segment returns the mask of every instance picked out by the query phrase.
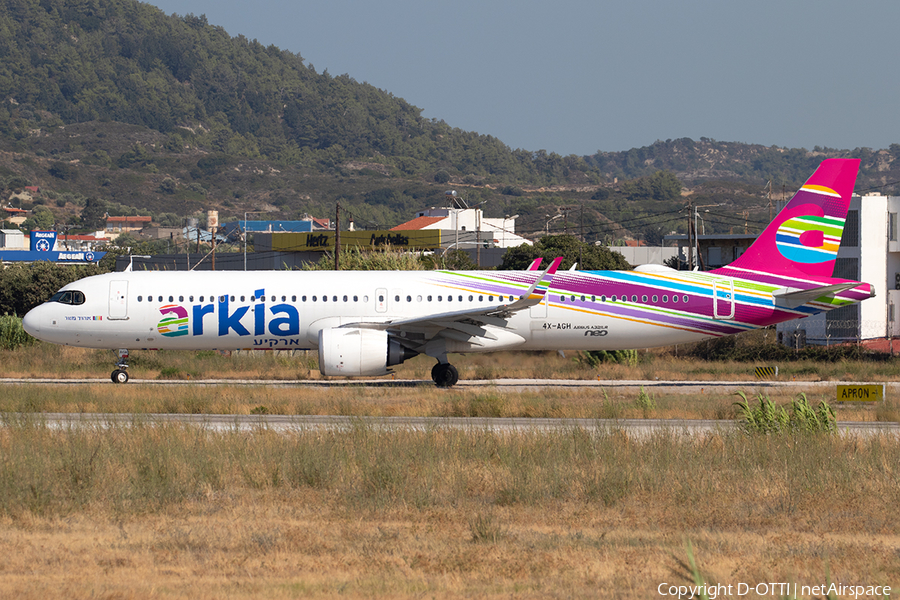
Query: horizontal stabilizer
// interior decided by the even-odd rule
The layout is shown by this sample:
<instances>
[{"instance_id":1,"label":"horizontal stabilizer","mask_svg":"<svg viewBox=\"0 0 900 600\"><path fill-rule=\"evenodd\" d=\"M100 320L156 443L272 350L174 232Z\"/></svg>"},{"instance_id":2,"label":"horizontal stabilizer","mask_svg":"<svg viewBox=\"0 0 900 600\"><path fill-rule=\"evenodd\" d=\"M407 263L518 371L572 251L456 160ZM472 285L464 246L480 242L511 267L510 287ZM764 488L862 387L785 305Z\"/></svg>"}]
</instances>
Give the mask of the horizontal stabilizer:
<instances>
[{"instance_id":1,"label":"horizontal stabilizer","mask_svg":"<svg viewBox=\"0 0 900 600\"><path fill-rule=\"evenodd\" d=\"M808 289L782 288L773 292L776 305L791 308L795 308L821 297L835 294L859 286L859 282L848 282L844 283L816 287Z\"/></svg>"}]
</instances>

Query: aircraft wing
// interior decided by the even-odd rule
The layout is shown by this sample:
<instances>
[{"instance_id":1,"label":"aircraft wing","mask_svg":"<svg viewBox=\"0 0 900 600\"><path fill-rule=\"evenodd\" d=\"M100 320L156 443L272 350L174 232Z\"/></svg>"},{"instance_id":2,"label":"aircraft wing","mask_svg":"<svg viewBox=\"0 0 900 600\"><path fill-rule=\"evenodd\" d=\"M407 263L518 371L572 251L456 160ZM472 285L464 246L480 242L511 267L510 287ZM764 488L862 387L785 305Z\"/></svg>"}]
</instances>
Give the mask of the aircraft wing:
<instances>
[{"instance_id":1,"label":"aircraft wing","mask_svg":"<svg viewBox=\"0 0 900 600\"><path fill-rule=\"evenodd\" d=\"M437 337L442 337L482 345L477 338L496 341L503 337L497 330L492 331L484 327L505 328L510 317L517 312L539 304L543 299L563 257L558 257L538 278L532 286L515 301L499 305L426 315L412 318L375 322L360 322L343 324L340 328L354 328L373 329L412 333L422 335L425 341Z\"/></svg>"}]
</instances>

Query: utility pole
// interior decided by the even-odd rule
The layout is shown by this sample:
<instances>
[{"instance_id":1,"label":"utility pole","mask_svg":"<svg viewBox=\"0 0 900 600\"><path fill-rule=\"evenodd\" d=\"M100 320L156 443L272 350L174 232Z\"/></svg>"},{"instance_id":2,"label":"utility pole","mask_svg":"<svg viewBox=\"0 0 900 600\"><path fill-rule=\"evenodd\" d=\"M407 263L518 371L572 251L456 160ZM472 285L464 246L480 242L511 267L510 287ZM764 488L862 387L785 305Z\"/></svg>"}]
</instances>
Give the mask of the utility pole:
<instances>
[{"instance_id":1,"label":"utility pole","mask_svg":"<svg viewBox=\"0 0 900 600\"><path fill-rule=\"evenodd\" d=\"M583 244L585 242L584 231L584 205L583 202L580 206L580 237Z\"/></svg>"},{"instance_id":2,"label":"utility pole","mask_svg":"<svg viewBox=\"0 0 900 600\"><path fill-rule=\"evenodd\" d=\"M336 205L335 228L335 245L334 258L335 264L334 268L336 271L340 270L339 256L340 252L340 211L341 209L339 201Z\"/></svg>"},{"instance_id":3,"label":"utility pole","mask_svg":"<svg viewBox=\"0 0 900 600\"><path fill-rule=\"evenodd\" d=\"M481 217L482 211L480 208L476 208L477 229L476 238L476 263L479 269L481 268Z\"/></svg>"},{"instance_id":4,"label":"utility pole","mask_svg":"<svg viewBox=\"0 0 900 600\"><path fill-rule=\"evenodd\" d=\"M689 270L693 271L693 265L694 261L693 256L693 232L692 215L693 209L691 200L689 197L688 204L688 264Z\"/></svg>"}]
</instances>

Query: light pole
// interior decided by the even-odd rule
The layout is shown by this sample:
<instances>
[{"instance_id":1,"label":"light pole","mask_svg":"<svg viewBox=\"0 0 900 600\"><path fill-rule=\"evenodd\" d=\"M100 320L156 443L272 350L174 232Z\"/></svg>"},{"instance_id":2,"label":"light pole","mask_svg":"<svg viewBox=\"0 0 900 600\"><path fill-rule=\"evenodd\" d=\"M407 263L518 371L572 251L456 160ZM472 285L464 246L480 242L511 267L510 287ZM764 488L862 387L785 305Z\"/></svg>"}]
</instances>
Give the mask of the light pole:
<instances>
[{"instance_id":1,"label":"light pole","mask_svg":"<svg viewBox=\"0 0 900 600\"><path fill-rule=\"evenodd\" d=\"M699 245L699 240L698 219L702 221L702 219L699 215L699 208L716 207L721 206L721 203L719 204L693 206L694 218L694 240L696 247L697 264L700 265L701 259ZM705 221L704 223L704 236L705 234ZM706 210L704 212L708 213L710 211Z\"/></svg>"},{"instance_id":2,"label":"light pole","mask_svg":"<svg viewBox=\"0 0 900 600\"><path fill-rule=\"evenodd\" d=\"M253 214L264 214L268 211L248 211L244 213L243 228L244 245L243 252L243 270L246 271L247 269L247 240L248 236L247 227L247 219L248 215Z\"/></svg>"},{"instance_id":3,"label":"light pole","mask_svg":"<svg viewBox=\"0 0 900 600\"><path fill-rule=\"evenodd\" d=\"M549 235L549 226L551 222L555 220L564 216L563 214L557 214L551 218L547 221L545 227L546 231L546 235Z\"/></svg>"},{"instance_id":4,"label":"light pole","mask_svg":"<svg viewBox=\"0 0 900 600\"><path fill-rule=\"evenodd\" d=\"M501 246L506 249L505 235L507 231L507 221L512 220L514 225L516 219L519 217L519 213L511 216L505 214L503 221L503 232Z\"/></svg>"}]
</instances>

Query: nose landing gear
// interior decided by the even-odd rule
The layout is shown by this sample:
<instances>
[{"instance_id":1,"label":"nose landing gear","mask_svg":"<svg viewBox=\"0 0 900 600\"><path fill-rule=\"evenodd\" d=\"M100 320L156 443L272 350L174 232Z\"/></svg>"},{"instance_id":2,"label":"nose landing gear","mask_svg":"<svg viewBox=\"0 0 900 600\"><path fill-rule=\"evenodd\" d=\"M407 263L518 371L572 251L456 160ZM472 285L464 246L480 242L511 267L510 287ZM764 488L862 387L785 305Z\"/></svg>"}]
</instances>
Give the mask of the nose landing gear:
<instances>
[{"instance_id":1,"label":"nose landing gear","mask_svg":"<svg viewBox=\"0 0 900 600\"><path fill-rule=\"evenodd\" d=\"M128 382L129 376L126 370L128 366L127 361L129 354L127 349L118 349L118 360L116 363L117 369L111 373L111 382L118 384L123 384Z\"/></svg>"}]
</instances>

